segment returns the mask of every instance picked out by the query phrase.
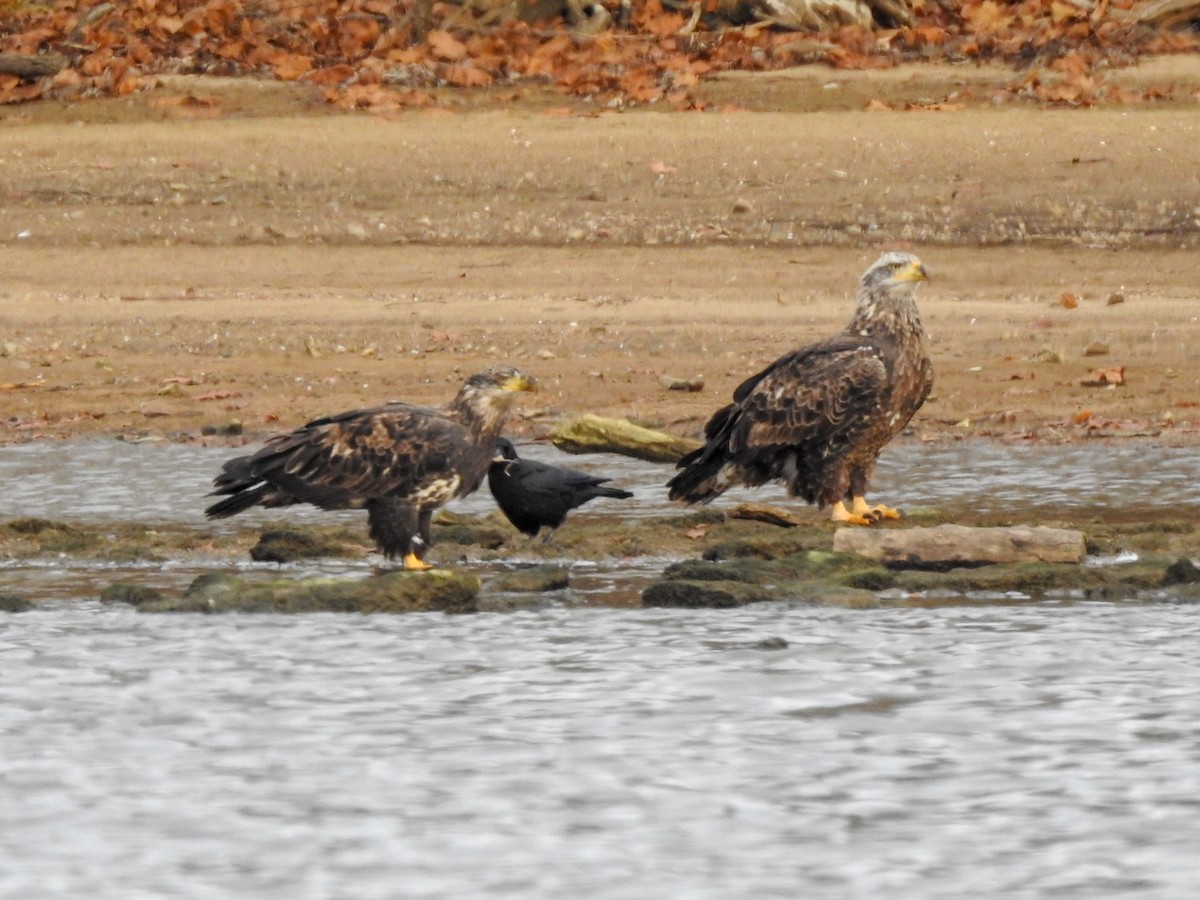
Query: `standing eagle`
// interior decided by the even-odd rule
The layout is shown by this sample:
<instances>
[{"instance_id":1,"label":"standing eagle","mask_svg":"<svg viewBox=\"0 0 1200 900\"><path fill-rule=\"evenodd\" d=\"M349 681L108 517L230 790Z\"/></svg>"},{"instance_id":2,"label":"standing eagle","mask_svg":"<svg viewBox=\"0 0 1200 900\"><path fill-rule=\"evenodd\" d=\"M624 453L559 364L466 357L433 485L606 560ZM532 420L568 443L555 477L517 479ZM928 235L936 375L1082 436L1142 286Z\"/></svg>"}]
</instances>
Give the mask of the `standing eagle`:
<instances>
[{"instance_id":1,"label":"standing eagle","mask_svg":"<svg viewBox=\"0 0 1200 900\"><path fill-rule=\"evenodd\" d=\"M928 277L919 259L909 253L887 252L861 276L854 317L843 332L784 355L736 388L732 403L717 411L705 426L706 444L679 460L680 471L668 483L670 499L706 503L733 485L757 486L773 480L783 480L790 495L832 510L833 520L865 526L884 518L900 518L900 512L883 505L870 505L863 499L881 449L903 430L931 392L932 367L925 348L925 335L914 299L916 286Z\"/></svg>"},{"instance_id":2,"label":"standing eagle","mask_svg":"<svg viewBox=\"0 0 1200 900\"><path fill-rule=\"evenodd\" d=\"M279 507L306 502L323 509L367 509L370 535L386 559L402 557L405 569L431 568L422 558L429 543L432 512L453 498L467 496L479 487L494 456L496 443L519 391L536 391L536 380L511 366L497 366L468 378L454 399L441 409L395 403L319 418L290 433L273 437L257 453L228 460L215 480L213 494L227 496L204 511L209 518L227 518L254 506Z\"/></svg>"}]
</instances>

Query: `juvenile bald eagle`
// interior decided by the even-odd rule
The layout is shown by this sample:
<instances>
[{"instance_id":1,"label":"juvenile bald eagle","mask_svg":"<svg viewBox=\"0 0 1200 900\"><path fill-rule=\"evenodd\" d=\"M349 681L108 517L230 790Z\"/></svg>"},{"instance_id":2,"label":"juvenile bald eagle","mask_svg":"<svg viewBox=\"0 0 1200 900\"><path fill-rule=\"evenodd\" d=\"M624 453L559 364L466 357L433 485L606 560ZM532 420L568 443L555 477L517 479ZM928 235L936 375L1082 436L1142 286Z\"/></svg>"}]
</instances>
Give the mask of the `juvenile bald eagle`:
<instances>
[{"instance_id":1,"label":"juvenile bald eagle","mask_svg":"<svg viewBox=\"0 0 1200 900\"><path fill-rule=\"evenodd\" d=\"M519 457L515 447L506 437L497 441L497 454L488 472L489 488L502 512L519 531L534 538L543 527L549 528L542 542L548 541L556 529L561 526L570 511L595 498L629 499L634 495L630 491L606 486L610 479Z\"/></svg>"},{"instance_id":2,"label":"juvenile bald eagle","mask_svg":"<svg viewBox=\"0 0 1200 900\"><path fill-rule=\"evenodd\" d=\"M406 569L431 568L422 558L429 543L432 512L451 499L468 495L479 487L494 456L496 442L519 392L536 390L536 380L511 366L497 366L468 378L454 399L441 409L396 403L319 418L290 433L273 437L256 454L230 459L215 480L213 495L228 495L205 511L209 518L229 517L254 506L279 507L306 502L323 509L367 509L370 535L386 559L402 557Z\"/></svg>"},{"instance_id":3,"label":"juvenile bald eagle","mask_svg":"<svg viewBox=\"0 0 1200 900\"><path fill-rule=\"evenodd\" d=\"M925 335L914 299L915 287L928 276L918 258L908 253L890 252L880 257L861 277L854 318L842 333L786 354L741 384L734 392L733 402L716 412L705 427L706 444L679 460L680 472L668 482L670 498L690 502L708 502L733 485L757 486L773 480L783 480L790 495L832 510L833 520L864 526L885 518L900 518L900 512L883 505L869 505L864 497L881 449L901 432L926 399L932 387L932 367L925 348Z\"/></svg>"}]
</instances>

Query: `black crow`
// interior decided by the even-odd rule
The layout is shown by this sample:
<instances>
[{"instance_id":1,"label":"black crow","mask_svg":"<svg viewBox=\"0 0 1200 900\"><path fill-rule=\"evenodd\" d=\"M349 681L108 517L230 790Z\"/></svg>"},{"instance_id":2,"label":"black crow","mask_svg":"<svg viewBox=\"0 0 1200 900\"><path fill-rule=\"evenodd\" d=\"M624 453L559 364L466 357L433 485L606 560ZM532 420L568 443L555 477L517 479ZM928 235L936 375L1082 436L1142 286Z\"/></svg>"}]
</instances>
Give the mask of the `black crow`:
<instances>
[{"instance_id":1,"label":"black crow","mask_svg":"<svg viewBox=\"0 0 1200 900\"><path fill-rule=\"evenodd\" d=\"M609 479L536 461L519 458L515 447L510 440L502 437L497 440L497 454L488 471L489 487L502 512L519 531L533 537L544 527L550 527L543 540L547 541L564 520L569 511L597 497L624 499L634 496L630 491L603 486Z\"/></svg>"}]
</instances>

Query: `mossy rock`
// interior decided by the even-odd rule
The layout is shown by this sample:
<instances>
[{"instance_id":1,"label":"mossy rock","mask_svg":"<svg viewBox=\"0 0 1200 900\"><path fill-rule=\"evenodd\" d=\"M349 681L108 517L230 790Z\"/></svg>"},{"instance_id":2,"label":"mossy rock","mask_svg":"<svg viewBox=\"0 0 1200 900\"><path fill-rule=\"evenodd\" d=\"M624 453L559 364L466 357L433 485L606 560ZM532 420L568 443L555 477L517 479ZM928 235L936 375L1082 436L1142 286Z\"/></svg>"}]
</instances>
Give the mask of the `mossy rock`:
<instances>
[{"instance_id":1,"label":"mossy rock","mask_svg":"<svg viewBox=\"0 0 1200 900\"><path fill-rule=\"evenodd\" d=\"M567 588L570 582L569 571L566 566L557 564L543 564L503 573L490 579L485 586L489 593L520 593L529 594L544 593Z\"/></svg>"},{"instance_id":2,"label":"mossy rock","mask_svg":"<svg viewBox=\"0 0 1200 900\"><path fill-rule=\"evenodd\" d=\"M729 581L747 584L763 585L793 579L796 571L783 562L753 557L718 562L705 559L686 560L669 565L663 572L664 579L691 581Z\"/></svg>"},{"instance_id":3,"label":"mossy rock","mask_svg":"<svg viewBox=\"0 0 1200 900\"><path fill-rule=\"evenodd\" d=\"M9 521L4 527L15 537L33 543L38 553L59 553L76 554L93 550L100 542L98 536L76 528L68 524L34 517L25 517Z\"/></svg>"},{"instance_id":4,"label":"mossy rock","mask_svg":"<svg viewBox=\"0 0 1200 900\"><path fill-rule=\"evenodd\" d=\"M111 583L102 589L99 600L103 603L123 603L137 607L150 603L160 602L165 598L162 591L148 586L125 582Z\"/></svg>"},{"instance_id":5,"label":"mossy rock","mask_svg":"<svg viewBox=\"0 0 1200 900\"><path fill-rule=\"evenodd\" d=\"M0 612L17 613L31 610L35 604L31 601L17 594L11 593L0 593Z\"/></svg>"},{"instance_id":6,"label":"mossy rock","mask_svg":"<svg viewBox=\"0 0 1200 900\"><path fill-rule=\"evenodd\" d=\"M703 552L703 559L712 561L744 558L779 559L810 550L828 549L830 540L828 532L820 528L790 528L785 530L772 526L757 526L756 533L727 538L709 545Z\"/></svg>"},{"instance_id":7,"label":"mossy rock","mask_svg":"<svg viewBox=\"0 0 1200 900\"><path fill-rule=\"evenodd\" d=\"M480 582L476 575L435 569L423 572L397 571L361 579L308 578L292 580L257 581L220 573L208 573L195 579L181 598L164 600L138 607L146 612L267 612L290 613L321 612L393 613L422 611L475 612Z\"/></svg>"},{"instance_id":8,"label":"mossy rock","mask_svg":"<svg viewBox=\"0 0 1200 900\"><path fill-rule=\"evenodd\" d=\"M643 605L649 607L698 608L733 608L774 599L771 590L765 586L730 580L708 580L664 579L650 585L642 592Z\"/></svg>"},{"instance_id":9,"label":"mossy rock","mask_svg":"<svg viewBox=\"0 0 1200 900\"><path fill-rule=\"evenodd\" d=\"M249 551L250 557L256 561L263 562L285 563L316 558L345 557L356 555L358 551L344 543L316 533L291 529L278 529L262 532L258 542Z\"/></svg>"}]
</instances>

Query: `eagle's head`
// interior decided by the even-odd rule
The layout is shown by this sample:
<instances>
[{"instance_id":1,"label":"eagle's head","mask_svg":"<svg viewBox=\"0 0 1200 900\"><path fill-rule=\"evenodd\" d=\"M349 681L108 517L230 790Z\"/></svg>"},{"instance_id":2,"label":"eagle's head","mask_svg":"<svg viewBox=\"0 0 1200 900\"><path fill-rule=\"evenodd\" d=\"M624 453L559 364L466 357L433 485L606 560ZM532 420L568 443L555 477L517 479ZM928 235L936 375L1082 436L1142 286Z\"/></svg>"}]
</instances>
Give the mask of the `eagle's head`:
<instances>
[{"instance_id":1,"label":"eagle's head","mask_svg":"<svg viewBox=\"0 0 1200 900\"><path fill-rule=\"evenodd\" d=\"M911 296L919 282L928 280L928 274L920 260L914 255L906 252L892 251L882 255L866 270L861 279L861 285L863 292L877 297L883 294L898 294Z\"/></svg>"},{"instance_id":2,"label":"eagle's head","mask_svg":"<svg viewBox=\"0 0 1200 900\"><path fill-rule=\"evenodd\" d=\"M929 277L919 258L909 253L894 251L883 254L864 273L860 281L855 316L849 330L865 334L881 329L885 331L915 333L920 331L919 317L914 297L916 287Z\"/></svg>"},{"instance_id":3,"label":"eagle's head","mask_svg":"<svg viewBox=\"0 0 1200 900\"><path fill-rule=\"evenodd\" d=\"M463 422L479 432L499 432L509 412L516 401L519 392L532 392L537 390L537 382L533 377L510 365L498 365L471 376L463 385L451 406Z\"/></svg>"}]
</instances>

